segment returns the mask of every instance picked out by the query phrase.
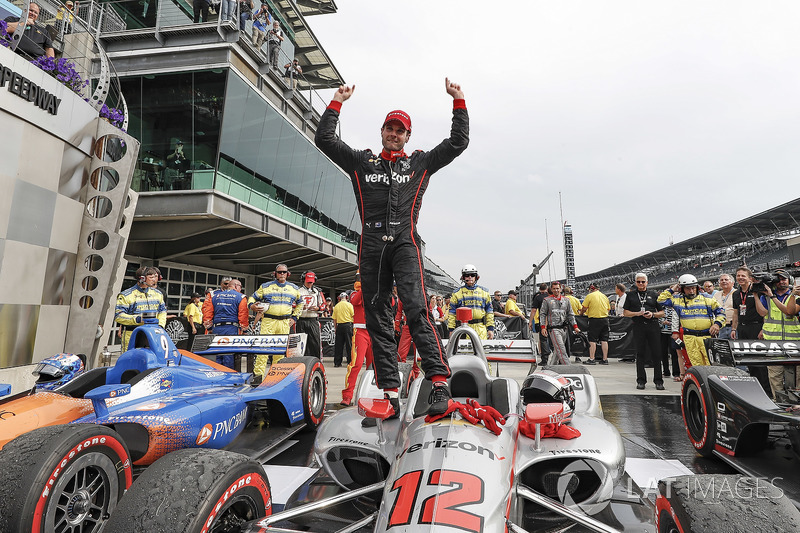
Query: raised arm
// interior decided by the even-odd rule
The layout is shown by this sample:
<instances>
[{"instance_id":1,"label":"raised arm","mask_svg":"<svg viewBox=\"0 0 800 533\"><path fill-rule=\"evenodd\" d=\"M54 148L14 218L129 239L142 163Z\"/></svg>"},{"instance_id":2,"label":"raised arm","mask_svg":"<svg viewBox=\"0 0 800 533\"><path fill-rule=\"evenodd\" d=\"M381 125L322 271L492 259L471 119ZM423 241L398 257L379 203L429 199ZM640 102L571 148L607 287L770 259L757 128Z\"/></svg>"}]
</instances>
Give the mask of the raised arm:
<instances>
[{"instance_id":1,"label":"raised arm","mask_svg":"<svg viewBox=\"0 0 800 533\"><path fill-rule=\"evenodd\" d=\"M445 78L445 86L447 94L453 98L453 115L450 136L424 155L427 159L426 163L431 173L435 172L450 163L466 149L469 143L469 119L464 98L464 94L460 85Z\"/></svg>"},{"instance_id":2,"label":"raised arm","mask_svg":"<svg viewBox=\"0 0 800 533\"><path fill-rule=\"evenodd\" d=\"M360 159L360 152L353 150L336 135L336 129L342 104L352 96L356 86L348 86L342 85L334 94L332 100L322 116L315 135L315 142L316 146L346 172L350 173L355 169Z\"/></svg>"}]
</instances>

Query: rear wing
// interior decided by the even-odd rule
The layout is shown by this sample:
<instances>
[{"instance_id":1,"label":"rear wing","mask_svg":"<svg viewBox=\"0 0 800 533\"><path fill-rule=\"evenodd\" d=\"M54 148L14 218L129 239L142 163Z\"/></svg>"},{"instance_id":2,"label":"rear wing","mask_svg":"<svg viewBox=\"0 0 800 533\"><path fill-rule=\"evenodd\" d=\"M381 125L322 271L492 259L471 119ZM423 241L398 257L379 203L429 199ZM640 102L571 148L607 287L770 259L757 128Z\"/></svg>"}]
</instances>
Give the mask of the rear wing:
<instances>
[{"instance_id":1,"label":"rear wing","mask_svg":"<svg viewBox=\"0 0 800 533\"><path fill-rule=\"evenodd\" d=\"M771 365L800 365L800 342L794 341L712 339L705 339L709 360L714 364L728 366L746 365L750 366Z\"/></svg>"},{"instance_id":2,"label":"rear wing","mask_svg":"<svg viewBox=\"0 0 800 533\"><path fill-rule=\"evenodd\" d=\"M536 361L536 350L532 340L522 340L494 339L492 340L482 340L481 345L488 361L497 362L508 362L531 363ZM474 354L474 349L470 340L462 338L459 342L455 353ZM448 340L442 339L443 345L447 345Z\"/></svg>"},{"instance_id":3,"label":"rear wing","mask_svg":"<svg viewBox=\"0 0 800 533\"><path fill-rule=\"evenodd\" d=\"M284 355L288 357L303 356L308 336L304 333L294 334L260 335L252 336L230 336L196 335L192 347L192 352L198 355L237 354L255 354Z\"/></svg>"}]
</instances>

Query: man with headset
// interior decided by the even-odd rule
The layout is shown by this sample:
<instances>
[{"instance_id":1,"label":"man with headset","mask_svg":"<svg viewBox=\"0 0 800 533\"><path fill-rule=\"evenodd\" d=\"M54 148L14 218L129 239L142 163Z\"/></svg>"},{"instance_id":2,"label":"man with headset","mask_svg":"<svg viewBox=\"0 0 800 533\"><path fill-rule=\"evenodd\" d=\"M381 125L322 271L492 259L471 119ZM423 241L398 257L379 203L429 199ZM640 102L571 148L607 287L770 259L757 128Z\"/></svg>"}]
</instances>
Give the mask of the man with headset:
<instances>
[{"instance_id":1,"label":"man with headset","mask_svg":"<svg viewBox=\"0 0 800 533\"><path fill-rule=\"evenodd\" d=\"M764 319L761 332L764 340L800 341L800 321L798 320L796 294L800 292L800 288L792 286L792 278L785 269L779 269L774 272L777 279L774 292L769 284L765 284L764 291L755 300L756 310ZM776 393L784 391L785 385L784 378L791 388L796 388L795 375L796 370L790 369L781 365L772 365L767 367L770 385L773 395L777 400Z\"/></svg>"},{"instance_id":2,"label":"man with headset","mask_svg":"<svg viewBox=\"0 0 800 533\"><path fill-rule=\"evenodd\" d=\"M160 327L165 327L167 311L163 295L156 287L157 283L161 280L161 274L158 268L151 266L141 266L136 272L137 284L121 292L118 296L115 309L115 322L120 325L120 329L122 333L122 352L127 351L131 334L134 329L143 323L142 312L156 312Z\"/></svg>"}]
</instances>

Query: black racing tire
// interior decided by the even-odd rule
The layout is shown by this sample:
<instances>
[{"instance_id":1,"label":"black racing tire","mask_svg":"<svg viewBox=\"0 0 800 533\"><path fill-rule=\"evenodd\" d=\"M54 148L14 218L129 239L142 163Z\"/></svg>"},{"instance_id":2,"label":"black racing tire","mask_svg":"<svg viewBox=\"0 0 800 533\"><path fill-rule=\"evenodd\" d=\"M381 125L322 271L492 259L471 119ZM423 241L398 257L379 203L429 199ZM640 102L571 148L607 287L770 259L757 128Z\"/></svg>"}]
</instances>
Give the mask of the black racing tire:
<instances>
[{"instance_id":1,"label":"black racing tire","mask_svg":"<svg viewBox=\"0 0 800 533\"><path fill-rule=\"evenodd\" d=\"M398 362L398 369L401 379L401 385L399 393L400 399L406 399L411 385L414 379L412 375L413 363L405 362Z\"/></svg>"},{"instance_id":2,"label":"black racing tire","mask_svg":"<svg viewBox=\"0 0 800 533\"><path fill-rule=\"evenodd\" d=\"M702 474L670 478L659 481L659 494L656 501L656 533L727 533L732 530L753 533L771 533L777 531L800 531L800 513L782 491L765 480L738 475Z\"/></svg>"},{"instance_id":3,"label":"black racing tire","mask_svg":"<svg viewBox=\"0 0 800 533\"><path fill-rule=\"evenodd\" d=\"M98 532L125 492L131 485L133 477L130 456L127 446L118 434L106 426L91 424L55 425L37 429L22 435L8 443L0 452L0 533L38 533L58 531L80 531L90 533Z\"/></svg>"},{"instance_id":4,"label":"black racing tire","mask_svg":"<svg viewBox=\"0 0 800 533\"><path fill-rule=\"evenodd\" d=\"M151 533L219 533L239 531L245 522L272 514L270 485L263 468L258 462L243 455L223 450L203 449L184 449L167 454L147 468L128 491L107 523L103 533L128 533L133 531Z\"/></svg>"},{"instance_id":5,"label":"black racing tire","mask_svg":"<svg viewBox=\"0 0 800 533\"><path fill-rule=\"evenodd\" d=\"M708 376L714 373L713 367L693 366L687 370L683 381L681 393L681 406L684 423L690 442L703 457L711 457L716 443L716 411L708 382Z\"/></svg>"},{"instance_id":6,"label":"black racing tire","mask_svg":"<svg viewBox=\"0 0 800 533\"><path fill-rule=\"evenodd\" d=\"M305 364L305 372L302 390L303 397L304 419L307 429L316 429L322 421L325 411L327 392L327 383L323 365L319 359L315 357L306 356L302 358Z\"/></svg>"}]
</instances>

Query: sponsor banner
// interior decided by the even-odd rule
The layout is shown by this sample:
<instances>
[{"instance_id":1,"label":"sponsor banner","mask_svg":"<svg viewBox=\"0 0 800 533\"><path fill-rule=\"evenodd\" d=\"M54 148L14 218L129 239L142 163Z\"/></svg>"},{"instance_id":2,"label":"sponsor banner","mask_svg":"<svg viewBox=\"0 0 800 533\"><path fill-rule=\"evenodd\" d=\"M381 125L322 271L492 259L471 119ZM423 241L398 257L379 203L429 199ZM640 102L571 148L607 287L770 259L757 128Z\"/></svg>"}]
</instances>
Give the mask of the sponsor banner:
<instances>
[{"instance_id":1,"label":"sponsor banner","mask_svg":"<svg viewBox=\"0 0 800 533\"><path fill-rule=\"evenodd\" d=\"M609 316L610 331L609 336L609 357L635 357L636 351L635 344L632 333L632 320L627 317L623 317ZM570 351L572 356L582 358L588 356L588 348L585 335L576 335L570 331ZM588 317L578 316L576 320L581 332L588 333Z\"/></svg>"},{"instance_id":2,"label":"sponsor banner","mask_svg":"<svg viewBox=\"0 0 800 533\"><path fill-rule=\"evenodd\" d=\"M525 340L529 338L529 332L528 323L521 317L502 317L494 316L495 326L495 338L502 339L516 339Z\"/></svg>"},{"instance_id":3,"label":"sponsor banner","mask_svg":"<svg viewBox=\"0 0 800 533\"><path fill-rule=\"evenodd\" d=\"M335 346L335 327L332 318L319 318L321 330L321 340L323 356L333 358Z\"/></svg>"}]
</instances>

